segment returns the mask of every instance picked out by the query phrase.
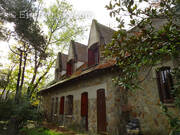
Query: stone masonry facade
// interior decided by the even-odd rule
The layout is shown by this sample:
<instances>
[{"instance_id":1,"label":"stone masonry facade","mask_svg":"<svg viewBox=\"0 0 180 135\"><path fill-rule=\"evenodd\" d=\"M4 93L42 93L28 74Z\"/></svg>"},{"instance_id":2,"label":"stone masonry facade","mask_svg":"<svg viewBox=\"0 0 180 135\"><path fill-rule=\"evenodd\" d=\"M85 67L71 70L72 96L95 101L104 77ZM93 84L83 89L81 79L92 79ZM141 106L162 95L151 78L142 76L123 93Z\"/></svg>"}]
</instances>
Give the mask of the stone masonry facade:
<instances>
[{"instance_id":1,"label":"stone masonry facade","mask_svg":"<svg viewBox=\"0 0 180 135\"><path fill-rule=\"evenodd\" d=\"M88 132L91 133L97 133L97 96L96 94L98 89L103 89L105 90L106 108L107 130L107 132L116 135L123 131L122 126L123 125L121 120L120 119L121 112L120 103L121 100L119 94L120 88L117 88L112 81L114 75L113 75L107 71L102 74L100 74L94 75L86 79L78 80L78 85L71 84L71 86L69 85L62 87L64 88L59 88L55 89L51 92L43 95L43 102L42 102L48 117L50 118L51 116L51 100L54 96L54 98L58 97L59 101L61 96L73 95L73 113L70 117L70 115L66 115L66 111L64 116L58 114L58 112L57 111L57 115L53 116L54 121L55 121L59 124L63 125L67 127L71 127L73 126L82 131L84 130L84 123L80 113L81 106L81 102L80 97L81 93L86 92L88 93ZM55 109L55 104L54 107Z\"/></svg>"}]
</instances>

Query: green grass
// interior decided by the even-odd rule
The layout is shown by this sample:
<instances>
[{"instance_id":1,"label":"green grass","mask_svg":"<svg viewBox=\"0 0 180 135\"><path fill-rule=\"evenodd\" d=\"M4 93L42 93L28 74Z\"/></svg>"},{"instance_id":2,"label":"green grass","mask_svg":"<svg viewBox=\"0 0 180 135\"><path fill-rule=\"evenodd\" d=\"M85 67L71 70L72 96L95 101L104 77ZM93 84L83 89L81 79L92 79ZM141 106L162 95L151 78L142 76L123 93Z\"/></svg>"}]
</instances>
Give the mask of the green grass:
<instances>
[{"instance_id":1,"label":"green grass","mask_svg":"<svg viewBox=\"0 0 180 135\"><path fill-rule=\"evenodd\" d=\"M34 128L32 129L22 129L21 132L23 135L64 135L64 134L53 131L48 129L42 128Z\"/></svg>"}]
</instances>

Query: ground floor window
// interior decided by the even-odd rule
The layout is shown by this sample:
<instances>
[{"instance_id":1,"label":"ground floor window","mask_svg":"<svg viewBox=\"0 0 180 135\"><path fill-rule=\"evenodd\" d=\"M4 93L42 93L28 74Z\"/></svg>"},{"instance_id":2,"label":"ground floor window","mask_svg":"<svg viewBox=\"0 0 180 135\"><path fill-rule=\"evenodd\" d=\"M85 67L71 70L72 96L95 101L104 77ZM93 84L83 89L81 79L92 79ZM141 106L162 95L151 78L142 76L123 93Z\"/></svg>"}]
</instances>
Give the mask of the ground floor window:
<instances>
[{"instance_id":1,"label":"ground floor window","mask_svg":"<svg viewBox=\"0 0 180 135\"><path fill-rule=\"evenodd\" d=\"M55 108L55 114L57 114L58 106L58 97L56 97Z\"/></svg>"},{"instance_id":2,"label":"ground floor window","mask_svg":"<svg viewBox=\"0 0 180 135\"><path fill-rule=\"evenodd\" d=\"M51 101L51 117L53 117L54 104L54 98L52 98Z\"/></svg>"},{"instance_id":3,"label":"ground floor window","mask_svg":"<svg viewBox=\"0 0 180 135\"><path fill-rule=\"evenodd\" d=\"M72 115L73 113L73 95L68 95L67 98L67 104L66 109L67 107L66 114L68 115Z\"/></svg>"},{"instance_id":4,"label":"ground floor window","mask_svg":"<svg viewBox=\"0 0 180 135\"><path fill-rule=\"evenodd\" d=\"M165 103L171 102L173 101L173 97L171 91L173 87L173 81L172 79L170 67L163 67L157 70L157 80L159 92L160 100Z\"/></svg>"}]
</instances>

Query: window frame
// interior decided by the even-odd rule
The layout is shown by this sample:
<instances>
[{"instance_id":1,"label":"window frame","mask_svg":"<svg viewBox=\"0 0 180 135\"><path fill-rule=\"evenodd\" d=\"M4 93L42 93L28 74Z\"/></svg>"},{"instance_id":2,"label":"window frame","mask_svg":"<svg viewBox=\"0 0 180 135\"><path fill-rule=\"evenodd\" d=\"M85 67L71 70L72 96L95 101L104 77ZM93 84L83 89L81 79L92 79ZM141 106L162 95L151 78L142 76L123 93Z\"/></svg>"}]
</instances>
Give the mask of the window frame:
<instances>
[{"instance_id":1,"label":"window frame","mask_svg":"<svg viewBox=\"0 0 180 135\"><path fill-rule=\"evenodd\" d=\"M99 64L100 55L99 48L98 44L96 44L92 45L89 49L88 47L88 67L89 67Z\"/></svg>"},{"instance_id":2,"label":"window frame","mask_svg":"<svg viewBox=\"0 0 180 135\"><path fill-rule=\"evenodd\" d=\"M67 68L66 72L67 76L71 76L73 74L74 68L74 60L72 58L71 60L67 62Z\"/></svg>"},{"instance_id":3,"label":"window frame","mask_svg":"<svg viewBox=\"0 0 180 135\"><path fill-rule=\"evenodd\" d=\"M173 88L173 79L171 73L171 68L167 66L159 68L156 72L157 81L158 89L159 93L160 101L164 103L172 103L174 99L173 98L173 94L172 96L171 92Z\"/></svg>"},{"instance_id":4,"label":"window frame","mask_svg":"<svg viewBox=\"0 0 180 135\"><path fill-rule=\"evenodd\" d=\"M54 97L52 97L51 100L51 118L53 118L54 112Z\"/></svg>"},{"instance_id":5,"label":"window frame","mask_svg":"<svg viewBox=\"0 0 180 135\"><path fill-rule=\"evenodd\" d=\"M66 99L67 103L67 107L66 105L67 108L66 111L66 115L73 115L73 95L70 95L66 96L67 101Z\"/></svg>"},{"instance_id":6,"label":"window frame","mask_svg":"<svg viewBox=\"0 0 180 135\"><path fill-rule=\"evenodd\" d=\"M55 100L55 109L54 114L58 114L58 99L60 98L56 97Z\"/></svg>"}]
</instances>

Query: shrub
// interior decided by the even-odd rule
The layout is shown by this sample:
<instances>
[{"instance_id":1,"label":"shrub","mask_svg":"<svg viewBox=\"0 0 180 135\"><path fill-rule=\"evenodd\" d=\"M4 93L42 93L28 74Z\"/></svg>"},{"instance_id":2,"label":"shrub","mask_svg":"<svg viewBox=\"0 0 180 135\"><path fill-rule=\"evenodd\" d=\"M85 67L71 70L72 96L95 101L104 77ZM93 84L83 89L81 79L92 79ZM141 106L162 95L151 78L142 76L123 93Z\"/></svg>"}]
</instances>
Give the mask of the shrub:
<instances>
[{"instance_id":1,"label":"shrub","mask_svg":"<svg viewBox=\"0 0 180 135\"><path fill-rule=\"evenodd\" d=\"M29 120L39 122L41 121L41 113L38 111L37 106L33 105L31 101L26 98L21 98L20 103L16 103L11 99L5 102L0 102L0 121L8 121L8 132L17 132L26 125ZM9 131L10 130L12 131Z\"/></svg>"},{"instance_id":2,"label":"shrub","mask_svg":"<svg viewBox=\"0 0 180 135\"><path fill-rule=\"evenodd\" d=\"M37 128L29 129L25 128L21 130L21 134L26 135L64 135L62 134L48 129L42 128Z\"/></svg>"}]
</instances>

